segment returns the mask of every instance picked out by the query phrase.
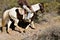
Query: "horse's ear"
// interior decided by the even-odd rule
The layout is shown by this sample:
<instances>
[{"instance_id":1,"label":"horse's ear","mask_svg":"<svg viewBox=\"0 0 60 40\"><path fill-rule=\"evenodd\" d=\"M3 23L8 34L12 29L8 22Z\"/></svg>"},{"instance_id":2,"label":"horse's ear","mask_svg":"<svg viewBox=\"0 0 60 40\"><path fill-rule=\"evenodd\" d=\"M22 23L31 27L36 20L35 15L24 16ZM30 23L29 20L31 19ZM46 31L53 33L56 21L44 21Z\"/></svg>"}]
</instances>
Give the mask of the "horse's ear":
<instances>
[{"instance_id":1,"label":"horse's ear","mask_svg":"<svg viewBox=\"0 0 60 40\"><path fill-rule=\"evenodd\" d=\"M40 3L39 6L40 6L40 10L43 14L44 10L44 3Z\"/></svg>"}]
</instances>

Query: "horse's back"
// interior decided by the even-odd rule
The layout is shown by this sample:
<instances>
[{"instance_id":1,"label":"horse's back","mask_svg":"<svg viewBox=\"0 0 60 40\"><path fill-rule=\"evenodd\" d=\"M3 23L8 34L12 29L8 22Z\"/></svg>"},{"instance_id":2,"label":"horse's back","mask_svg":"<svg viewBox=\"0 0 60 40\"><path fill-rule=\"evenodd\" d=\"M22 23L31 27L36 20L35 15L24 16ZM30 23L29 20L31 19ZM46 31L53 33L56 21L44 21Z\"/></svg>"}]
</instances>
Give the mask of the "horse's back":
<instances>
[{"instance_id":1,"label":"horse's back","mask_svg":"<svg viewBox=\"0 0 60 40\"><path fill-rule=\"evenodd\" d=\"M11 8L9 12L10 17L13 17L11 16L16 17L18 16L15 15L17 15L15 10L18 8L15 7L13 8Z\"/></svg>"}]
</instances>

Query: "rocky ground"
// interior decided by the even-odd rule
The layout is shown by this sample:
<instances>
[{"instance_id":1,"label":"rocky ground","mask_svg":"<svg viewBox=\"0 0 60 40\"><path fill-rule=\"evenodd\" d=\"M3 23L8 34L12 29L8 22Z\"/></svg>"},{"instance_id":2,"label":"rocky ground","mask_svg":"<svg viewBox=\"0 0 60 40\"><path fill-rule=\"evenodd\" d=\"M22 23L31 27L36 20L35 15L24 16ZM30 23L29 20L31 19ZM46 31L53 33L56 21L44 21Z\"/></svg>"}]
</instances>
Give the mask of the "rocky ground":
<instances>
[{"instance_id":1,"label":"rocky ground","mask_svg":"<svg viewBox=\"0 0 60 40\"><path fill-rule=\"evenodd\" d=\"M26 31L25 33L20 33L16 31L12 30L10 30L10 34L8 34L5 32L1 33L0 31L0 40L60 40L60 15L57 15L57 13L53 12L49 13L47 13L43 16L43 20L39 23L35 23L35 25L36 29L32 29L29 27Z\"/></svg>"}]
</instances>

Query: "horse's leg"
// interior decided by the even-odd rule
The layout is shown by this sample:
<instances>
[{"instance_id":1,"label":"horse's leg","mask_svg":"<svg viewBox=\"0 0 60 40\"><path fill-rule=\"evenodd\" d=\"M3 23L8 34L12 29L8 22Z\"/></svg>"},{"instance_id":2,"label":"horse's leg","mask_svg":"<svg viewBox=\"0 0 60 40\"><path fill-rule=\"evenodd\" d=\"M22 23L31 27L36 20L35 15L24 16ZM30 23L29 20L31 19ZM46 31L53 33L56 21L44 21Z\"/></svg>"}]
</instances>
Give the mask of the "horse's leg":
<instances>
[{"instance_id":1,"label":"horse's leg","mask_svg":"<svg viewBox=\"0 0 60 40\"><path fill-rule=\"evenodd\" d=\"M35 29L34 22L33 20L31 23L31 28L34 29Z\"/></svg>"},{"instance_id":2,"label":"horse's leg","mask_svg":"<svg viewBox=\"0 0 60 40\"><path fill-rule=\"evenodd\" d=\"M6 22L2 19L2 23L1 32L3 32L3 27L6 25L4 23Z\"/></svg>"},{"instance_id":3,"label":"horse's leg","mask_svg":"<svg viewBox=\"0 0 60 40\"><path fill-rule=\"evenodd\" d=\"M25 29L29 29L27 28L31 25L30 24L28 25L27 26Z\"/></svg>"},{"instance_id":4,"label":"horse's leg","mask_svg":"<svg viewBox=\"0 0 60 40\"><path fill-rule=\"evenodd\" d=\"M12 22L12 21L9 20L8 22L7 33L11 32L10 31L10 29L9 29Z\"/></svg>"},{"instance_id":5,"label":"horse's leg","mask_svg":"<svg viewBox=\"0 0 60 40\"><path fill-rule=\"evenodd\" d=\"M8 14L9 10L6 10L3 14L2 19L2 23L1 32L4 32L5 31L4 28L7 22L8 17L9 19Z\"/></svg>"},{"instance_id":6,"label":"horse's leg","mask_svg":"<svg viewBox=\"0 0 60 40\"><path fill-rule=\"evenodd\" d=\"M18 24L19 20L17 19L15 19L15 21L14 25L22 32L23 32L23 28L19 27Z\"/></svg>"},{"instance_id":7,"label":"horse's leg","mask_svg":"<svg viewBox=\"0 0 60 40\"><path fill-rule=\"evenodd\" d=\"M35 28L33 20L29 25L28 24L24 31L25 32L28 28L30 25L32 29L36 29Z\"/></svg>"},{"instance_id":8,"label":"horse's leg","mask_svg":"<svg viewBox=\"0 0 60 40\"><path fill-rule=\"evenodd\" d=\"M30 24L28 25L27 25L24 31L22 32L24 32L29 28Z\"/></svg>"},{"instance_id":9,"label":"horse's leg","mask_svg":"<svg viewBox=\"0 0 60 40\"><path fill-rule=\"evenodd\" d=\"M28 24L24 31L25 32L28 28L30 25L32 29L36 29L35 28L33 20L29 25Z\"/></svg>"}]
</instances>

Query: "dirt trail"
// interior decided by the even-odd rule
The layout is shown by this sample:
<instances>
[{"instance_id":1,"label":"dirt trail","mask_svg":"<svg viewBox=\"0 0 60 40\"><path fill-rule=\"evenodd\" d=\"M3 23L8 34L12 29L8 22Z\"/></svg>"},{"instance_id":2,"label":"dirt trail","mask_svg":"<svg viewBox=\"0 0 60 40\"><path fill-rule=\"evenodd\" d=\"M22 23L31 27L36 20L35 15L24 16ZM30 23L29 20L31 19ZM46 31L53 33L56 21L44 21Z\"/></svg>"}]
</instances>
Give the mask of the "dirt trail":
<instances>
[{"instance_id":1,"label":"dirt trail","mask_svg":"<svg viewBox=\"0 0 60 40\"><path fill-rule=\"evenodd\" d=\"M0 40L48 40L48 37L51 38L49 34L56 33L54 34L59 35L59 36L58 36L60 40L60 33L59 29L60 31L60 16L51 15L53 14L51 13L52 14L48 14L46 15L45 13L44 18L44 19L48 21L47 22L43 21L38 24L36 22L35 25L36 29L32 29L29 27L26 31L25 33L20 33L16 31L13 30L12 32L12 29L10 34L8 34L5 32L1 33L0 31Z\"/></svg>"}]
</instances>

